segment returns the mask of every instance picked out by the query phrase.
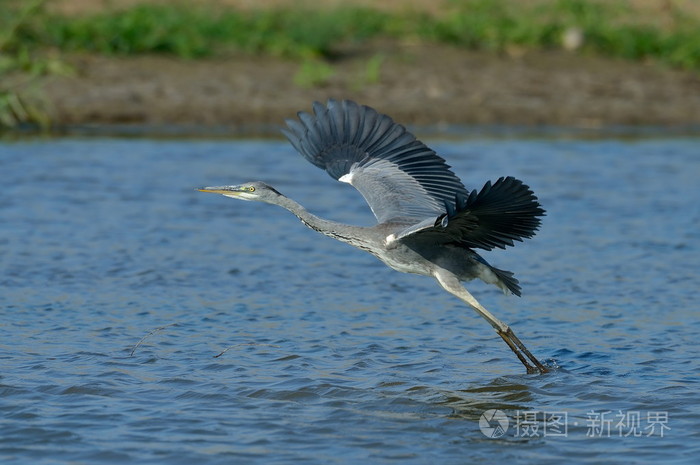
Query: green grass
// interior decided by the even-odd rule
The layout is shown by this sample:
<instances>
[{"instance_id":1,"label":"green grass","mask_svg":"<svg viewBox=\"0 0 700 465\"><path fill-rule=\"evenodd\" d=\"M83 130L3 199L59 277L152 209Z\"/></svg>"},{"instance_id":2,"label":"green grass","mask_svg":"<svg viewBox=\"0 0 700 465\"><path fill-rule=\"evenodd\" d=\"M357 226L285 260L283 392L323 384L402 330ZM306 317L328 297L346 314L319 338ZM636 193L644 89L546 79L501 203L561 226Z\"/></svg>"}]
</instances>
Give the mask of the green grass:
<instances>
[{"instance_id":1,"label":"green grass","mask_svg":"<svg viewBox=\"0 0 700 465\"><path fill-rule=\"evenodd\" d=\"M20 29L15 40L36 46L51 46L67 51L84 51L108 54L127 55L143 53L165 53L185 58L196 58L219 55L228 51L241 51L253 54L259 53L280 56L302 57L330 55L332 47L340 40L361 40L381 33L389 19L387 15L373 10L358 8L340 8L332 11L280 10L243 12L232 9L186 5L177 3L169 6L142 4L127 10L74 18L44 14L35 18L33 22Z\"/></svg>"},{"instance_id":2,"label":"green grass","mask_svg":"<svg viewBox=\"0 0 700 465\"><path fill-rule=\"evenodd\" d=\"M328 59L335 57L339 48L379 37L430 41L470 49L503 52L514 46L527 49L558 49L562 47L562 35L572 27L583 32L585 40L579 52L635 60L653 60L689 70L700 70L700 18L675 9L670 1L667 11L656 15L630 7L629 0L534 0L526 2L511 0L454 0L447 11L437 15L405 11L389 13L368 8L348 6L331 9L273 9L254 11L241 11L212 4L195 6L174 2L167 5L142 4L122 11L107 11L86 16L64 16L44 9L47 0L0 0L0 128L30 121L46 124L39 110L31 106L8 77L23 73L33 80L42 75L68 72L60 54L67 52L85 52L112 55L167 54L183 58L224 57L231 52L289 57L300 61L300 68L294 79L298 85L308 87L323 85L333 76L334 70ZM359 86L379 81L384 56L375 55L367 61L366 74Z\"/></svg>"},{"instance_id":3,"label":"green grass","mask_svg":"<svg viewBox=\"0 0 700 465\"><path fill-rule=\"evenodd\" d=\"M330 79L335 73L333 67L323 60L313 59L307 59L302 62L297 73L294 76L293 80L295 84L301 87L308 88L318 87L326 85Z\"/></svg>"},{"instance_id":4,"label":"green grass","mask_svg":"<svg viewBox=\"0 0 700 465\"><path fill-rule=\"evenodd\" d=\"M15 47L41 48L52 47L62 50L120 55L162 53L190 59L211 56L220 56L232 51L307 59L332 57L338 45L356 42L379 36L410 37L473 49L501 51L513 45L537 49L560 49L562 34L570 27L580 28L585 35L584 52L628 59L654 59L687 69L700 69L700 19L671 10L669 14L672 27L657 25L621 1L563 0L520 2L501 0L463 0L453 2L449 12L438 16L407 12L388 13L366 8L349 6L336 9L290 9L243 11L212 6L188 6L176 3L165 6L144 4L122 11L113 11L81 17L69 17L45 13L36 15L16 30L10 42Z\"/></svg>"},{"instance_id":5,"label":"green grass","mask_svg":"<svg viewBox=\"0 0 700 465\"><path fill-rule=\"evenodd\" d=\"M35 83L39 77L43 75L63 71L62 62L52 57L34 57L26 44L17 41L18 33L27 23L41 11L46 0L33 0L24 2L19 5L8 0L0 0L0 59L0 131L6 128L12 128L24 123L32 123L47 129L49 122L47 116L37 105L27 101L26 94L37 93Z\"/></svg>"},{"instance_id":6,"label":"green grass","mask_svg":"<svg viewBox=\"0 0 700 465\"><path fill-rule=\"evenodd\" d=\"M635 17L635 10L625 6L623 2L598 2L587 0L563 0L535 3L529 7L498 0L474 0L461 3L454 13L438 20L426 18L421 26L422 36L438 42L445 42L470 48L501 51L512 45L541 49L560 48L562 35L570 28L580 29L584 35L583 51L595 54L637 60L651 58L676 66L692 69L700 69L700 21L696 18L685 16L676 11L670 11L672 27L664 27L643 16Z\"/></svg>"}]
</instances>

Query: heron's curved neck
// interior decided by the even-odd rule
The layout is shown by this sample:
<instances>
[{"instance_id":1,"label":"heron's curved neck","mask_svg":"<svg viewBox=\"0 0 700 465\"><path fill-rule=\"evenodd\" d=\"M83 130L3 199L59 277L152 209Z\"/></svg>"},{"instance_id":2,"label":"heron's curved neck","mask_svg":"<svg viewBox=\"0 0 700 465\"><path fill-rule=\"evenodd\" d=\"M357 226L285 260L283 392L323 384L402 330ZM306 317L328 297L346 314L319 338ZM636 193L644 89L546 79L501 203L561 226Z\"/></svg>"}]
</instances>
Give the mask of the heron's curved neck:
<instances>
[{"instance_id":1,"label":"heron's curved neck","mask_svg":"<svg viewBox=\"0 0 700 465\"><path fill-rule=\"evenodd\" d=\"M356 226L347 225L321 218L311 213L299 203L285 196L281 195L277 203L295 215L308 227L323 234L341 241L363 249L370 250L370 242L366 232L367 228Z\"/></svg>"}]
</instances>

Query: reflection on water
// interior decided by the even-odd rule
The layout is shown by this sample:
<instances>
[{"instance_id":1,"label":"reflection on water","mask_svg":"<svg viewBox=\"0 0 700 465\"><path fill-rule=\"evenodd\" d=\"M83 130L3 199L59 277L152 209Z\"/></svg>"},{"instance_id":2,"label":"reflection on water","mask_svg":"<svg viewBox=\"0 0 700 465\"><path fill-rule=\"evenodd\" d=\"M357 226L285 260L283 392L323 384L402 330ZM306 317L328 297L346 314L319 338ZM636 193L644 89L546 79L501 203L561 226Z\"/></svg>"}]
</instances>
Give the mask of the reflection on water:
<instances>
[{"instance_id":1,"label":"reflection on water","mask_svg":"<svg viewBox=\"0 0 700 465\"><path fill-rule=\"evenodd\" d=\"M700 141L693 139L621 141L539 140L471 140L432 143L471 189L507 173L525 180L537 193L548 214L537 237L513 249L486 254L493 265L514 271L523 284L523 298L502 296L498 290L476 282L467 286L500 318L512 325L529 348L559 369L545 376L529 375L487 324L427 278L393 272L370 256L308 230L291 215L273 206L238 202L195 192L196 186L264 180L321 216L358 225L374 221L358 193L305 162L281 141L174 141L75 139L0 144L0 170L5 181L0 192L0 394L0 458L3 463L81 462L228 463L357 463L455 463L499 459L549 463L573 456L578 461L692 463L697 456L698 357L693 348L700 332L696 301L700 212L696 185L700 172ZM510 420L503 435L491 440L479 430L483 413L499 409ZM565 417L565 429L553 430L554 414Z\"/></svg>"}]
</instances>

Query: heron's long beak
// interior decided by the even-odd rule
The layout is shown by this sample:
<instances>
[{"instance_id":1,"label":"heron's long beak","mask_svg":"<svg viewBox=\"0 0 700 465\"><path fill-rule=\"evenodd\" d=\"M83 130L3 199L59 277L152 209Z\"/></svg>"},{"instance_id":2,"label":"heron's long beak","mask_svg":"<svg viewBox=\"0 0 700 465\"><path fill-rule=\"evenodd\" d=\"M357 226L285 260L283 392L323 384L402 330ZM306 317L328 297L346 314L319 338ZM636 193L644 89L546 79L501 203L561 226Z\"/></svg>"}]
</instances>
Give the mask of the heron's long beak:
<instances>
[{"instance_id":1,"label":"heron's long beak","mask_svg":"<svg viewBox=\"0 0 700 465\"><path fill-rule=\"evenodd\" d=\"M238 188L235 186L214 186L210 187L205 187L197 189L198 191L208 193L222 194L223 195L234 196L241 193L242 189Z\"/></svg>"}]
</instances>

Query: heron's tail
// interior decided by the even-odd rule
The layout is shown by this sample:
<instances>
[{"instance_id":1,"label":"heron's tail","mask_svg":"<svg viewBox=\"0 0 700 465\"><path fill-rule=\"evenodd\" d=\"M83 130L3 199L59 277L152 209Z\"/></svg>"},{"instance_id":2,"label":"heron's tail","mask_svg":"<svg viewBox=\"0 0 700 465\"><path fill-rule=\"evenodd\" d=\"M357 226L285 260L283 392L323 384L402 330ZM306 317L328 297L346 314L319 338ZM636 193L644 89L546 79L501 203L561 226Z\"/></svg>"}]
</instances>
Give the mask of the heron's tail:
<instances>
[{"instance_id":1,"label":"heron's tail","mask_svg":"<svg viewBox=\"0 0 700 465\"><path fill-rule=\"evenodd\" d=\"M486 273L479 276L482 280L490 284L494 284L506 293L510 292L519 297L521 296L521 288L518 281L512 272L504 270L494 267L488 263L485 259L475 252L471 251L470 254L471 258L484 265L491 271L492 275ZM494 275L496 279L494 280Z\"/></svg>"},{"instance_id":2,"label":"heron's tail","mask_svg":"<svg viewBox=\"0 0 700 465\"><path fill-rule=\"evenodd\" d=\"M515 278L513 273L509 271L503 270L490 266L491 271L498 277L500 283L497 283L497 286L504 290L507 294L506 290L519 297L521 296L521 288L519 284L519 281Z\"/></svg>"}]
</instances>

